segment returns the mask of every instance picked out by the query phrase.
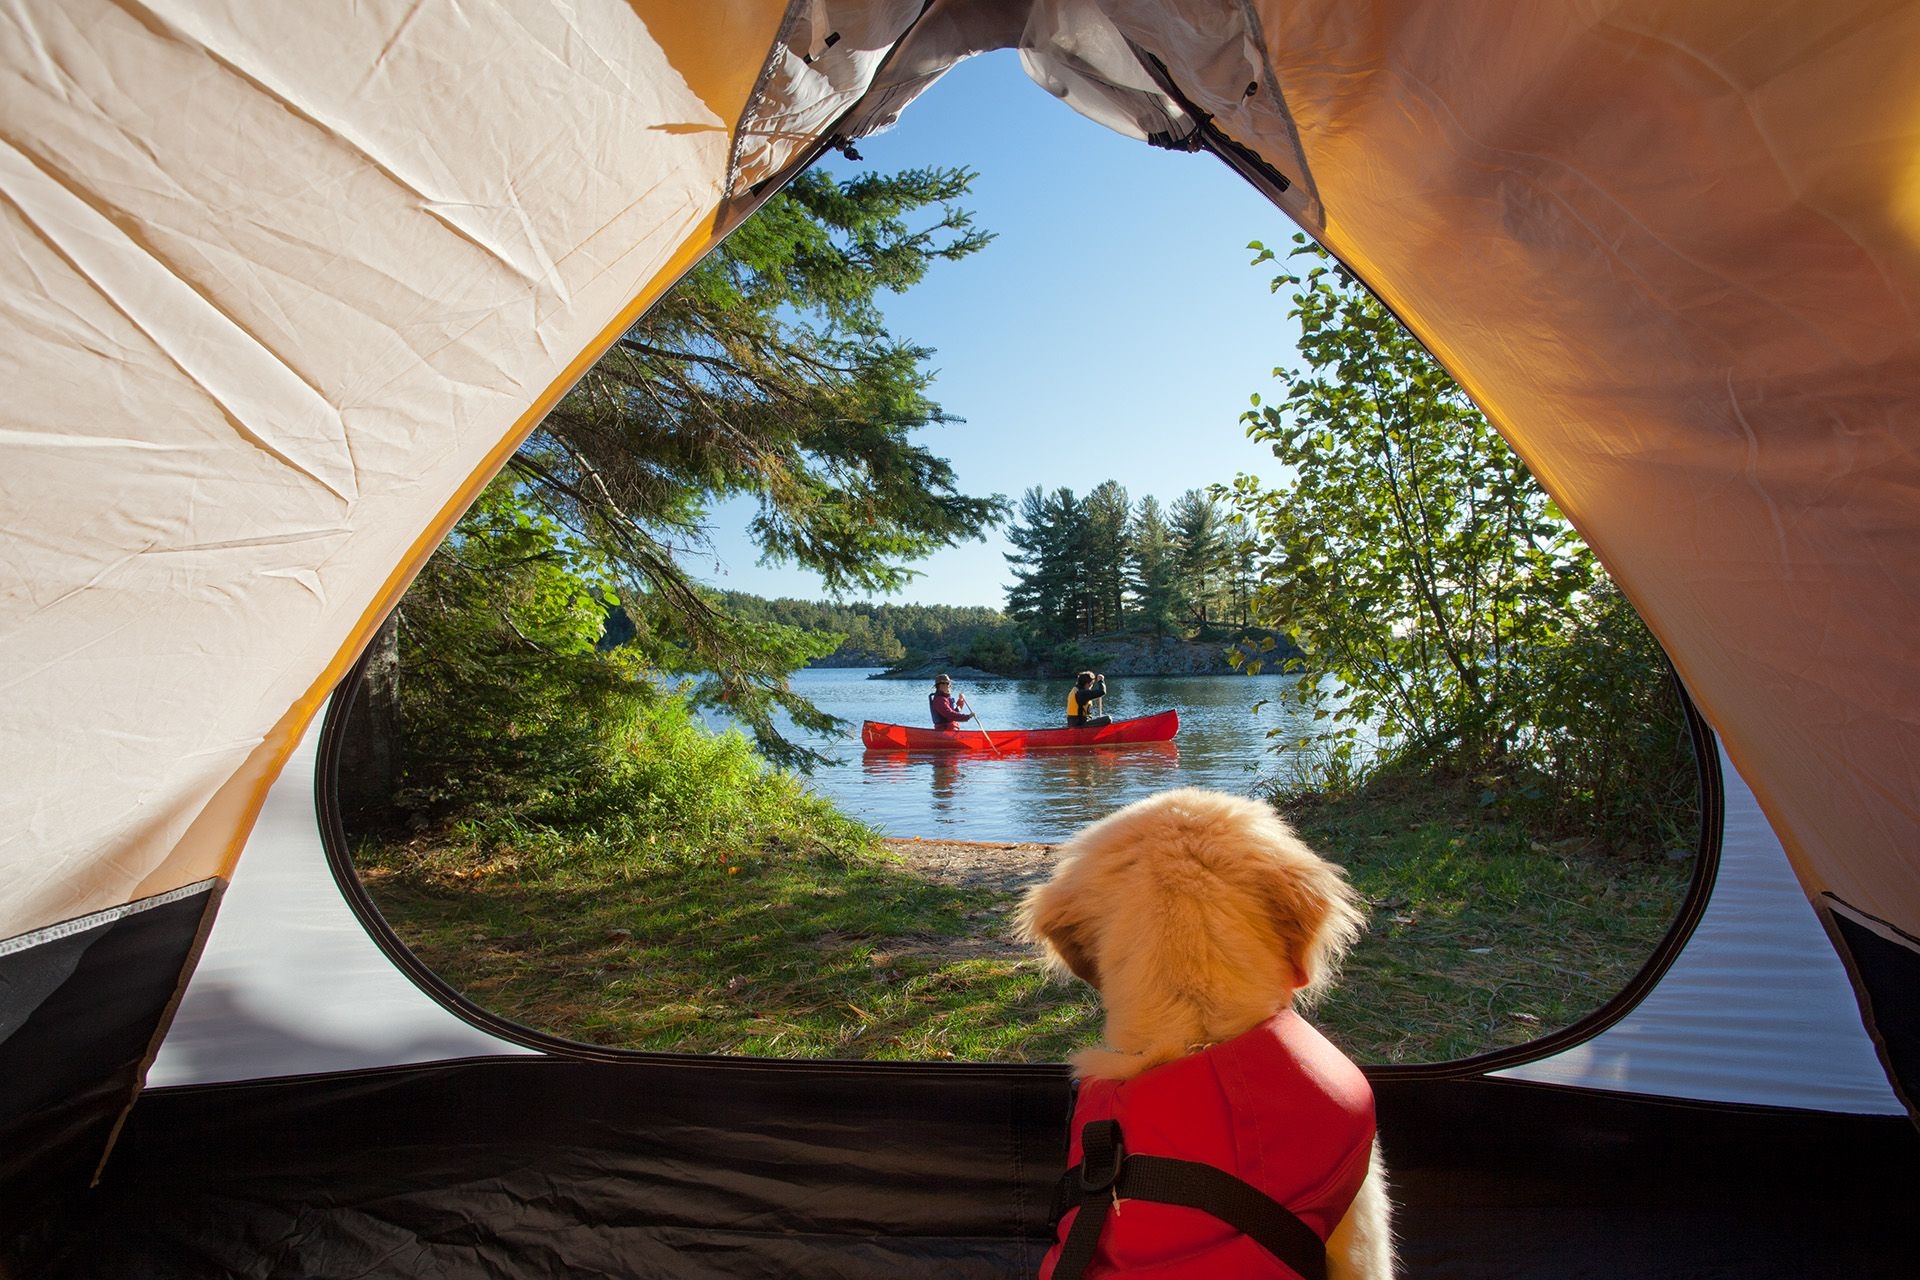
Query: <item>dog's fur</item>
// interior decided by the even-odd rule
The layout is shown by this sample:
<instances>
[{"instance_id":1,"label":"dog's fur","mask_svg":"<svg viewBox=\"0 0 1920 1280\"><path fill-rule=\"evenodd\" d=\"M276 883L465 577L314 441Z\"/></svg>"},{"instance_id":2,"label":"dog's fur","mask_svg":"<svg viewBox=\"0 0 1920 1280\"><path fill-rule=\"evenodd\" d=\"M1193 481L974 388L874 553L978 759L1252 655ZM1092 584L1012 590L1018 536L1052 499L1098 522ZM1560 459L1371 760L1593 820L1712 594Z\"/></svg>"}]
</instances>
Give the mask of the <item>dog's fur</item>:
<instances>
[{"instance_id":1,"label":"dog's fur","mask_svg":"<svg viewBox=\"0 0 1920 1280\"><path fill-rule=\"evenodd\" d=\"M1099 989L1106 1012L1104 1044L1073 1056L1077 1076L1119 1080L1240 1034L1267 1020L1297 999L1307 1004L1330 984L1363 919L1342 870L1313 853L1268 806L1242 798L1188 788L1152 796L1091 825L1065 846L1052 880L1028 891L1017 922L1024 938L1041 945L1049 962ZM1333 1280L1387 1280L1394 1268L1385 1175L1376 1146L1370 1171L1353 1205L1328 1244Z\"/></svg>"}]
</instances>

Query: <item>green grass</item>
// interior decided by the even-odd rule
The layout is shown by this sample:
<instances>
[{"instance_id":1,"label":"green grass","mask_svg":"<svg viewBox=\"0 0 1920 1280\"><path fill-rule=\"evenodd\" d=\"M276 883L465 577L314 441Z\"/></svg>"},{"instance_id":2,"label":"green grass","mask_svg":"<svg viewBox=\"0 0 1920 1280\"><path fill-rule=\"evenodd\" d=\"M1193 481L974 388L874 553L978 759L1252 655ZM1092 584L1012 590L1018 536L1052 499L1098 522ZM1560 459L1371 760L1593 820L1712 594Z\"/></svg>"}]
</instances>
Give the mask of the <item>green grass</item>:
<instances>
[{"instance_id":1,"label":"green grass","mask_svg":"<svg viewBox=\"0 0 1920 1280\"><path fill-rule=\"evenodd\" d=\"M1576 1021L1611 999L1644 964L1677 914L1692 873L1692 857L1608 854L1580 838L1543 843L1519 820L1484 817L1468 790L1424 780L1378 778L1361 794L1339 800L1316 798L1287 805L1289 817L1311 844L1341 861L1370 904L1370 929L1347 961L1340 984L1314 1013L1316 1023L1363 1061L1393 1063L1447 1060L1526 1041Z\"/></svg>"},{"instance_id":2,"label":"green grass","mask_svg":"<svg viewBox=\"0 0 1920 1280\"><path fill-rule=\"evenodd\" d=\"M978 956L951 958L936 953L1003 934L1006 901L987 891L943 888L911 875L886 854L867 852L844 858L735 859L728 864L599 858L488 862L470 847L441 845L364 850L362 871L384 914L416 954L472 1000L524 1025L588 1043L650 1050L812 1057L930 1060L1056 1060L1097 1033L1097 1010L1089 994L1047 982L1026 956L989 945Z\"/></svg>"},{"instance_id":3,"label":"green grass","mask_svg":"<svg viewBox=\"0 0 1920 1280\"><path fill-rule=\"evenodd\" d=\"M528 830L363 846L359 862L378 905L407 944L459 991L510 1019L569 1039L644 1050L866 1059L1056 1061L1098 1037L1098 1001L1081 985L1046 981L1032 959L1006 941L1013 894L932 885L847 828L833 841L787 842L770 852L638 845ZM1344 864L1371 905L1371 926L1313 1019L1362 1062L1440 1061L1526 1040L1573 1021L1608 1000L1643 963L1677 911L1691 867L1684 861L1602 855L1576 841L1541 844L1517 820L1490 820L1464 792L1431 783L1381 779L1357 796L1292 803L1288 814L1313 846Z\"/></svg>"}]
</instances>

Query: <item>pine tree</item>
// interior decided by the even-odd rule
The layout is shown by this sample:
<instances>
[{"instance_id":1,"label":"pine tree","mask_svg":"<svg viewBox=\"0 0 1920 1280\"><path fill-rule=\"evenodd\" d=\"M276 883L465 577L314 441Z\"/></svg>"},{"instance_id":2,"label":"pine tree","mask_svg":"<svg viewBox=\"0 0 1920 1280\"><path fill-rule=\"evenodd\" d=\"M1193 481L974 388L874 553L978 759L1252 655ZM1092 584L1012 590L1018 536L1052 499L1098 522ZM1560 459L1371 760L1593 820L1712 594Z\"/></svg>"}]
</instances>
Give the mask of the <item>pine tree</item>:
<instances>
[{"instance_id":1,"label":"pine tree","mask_svg":"<svg viewBox=\"0 0 1920 1280\"><path fill-rule=\"evenodd\" d=\"M962 259L988 242L957 204L974 176L965 170L923 169L840 181L819 172L804 174L746 223L624 336L564 399L512 460L525 499L537 503L579 539L602 550L626 580L621 597L648 658L661 670L698 677L696 700L726 706L778 761L801 764L815 757L784 740L771 716L781 706L805 729L834 724L786 684L794 650L777 628L734 615L688 576L687 557L709 549L705 520L716 502L746 494L759 502L750 530L768 560L812 568L831 590L892 590L916 576L910 563L936 549L979 536L1007 513L1004 498L963 495L949 464L916 438L922 428L955 422L928 397L930 351L893 337L884 326L877 295L914 286L935 262Z\"/></svg>"},{"instance_id":2,"label":"pine tree","mask_svg":"<svg viewBox=\"0 0 1920 1280\"><path fill-rule=\"evenodd\" d=\"M1094 635L1115 631L1123 626L1129 520L1132 505L1126 489L1110 479L1092 489L1084 505L1086 524L1082 553L1082 573L1086 584L1088 619L1085 634Z\"/></svg>"},{"instance_id":3,"label":"pine tree","mask_svg":"<svg viewBox=\"0 0 1920 1280\"><path fill-rule=\"evenodd\" d=\"M1174 539L1156 498L1150 495L1141 499L1134 512L1129 531L1128 588L1133 597L1139 622L1157 636L1164 636L1175 628L1177 613L1176 565Z\"/></svg>"},{"instance_id":4,"label":"pine tree","mask_svg":"<svg viewBox=\"0 0 1920 1280\"><path fill-rule=\"evenodd\" d=\"M1203 631L1213 619L1217 603L1221 558L1226 546L1223 511L1218 501L1204 490L1188 490L1171 507L1170 514L1175 550L1176 580L1176 607L1184 622L1192 629Z\"/></svg>"},{"instance_id":5,"label":"pine tree","mask_svg":"<svg viewBox=\"0 0 1920 1280\"><path fill-rule=\"evenodd\" d=\"M1060 641L1086 634L1090 598L1084 575L1087 521L1083 507L1070 489L1060 488L1050 494L1037 486L1024 493L1018 511L1006 532L1016 551L1005 556L1017 579L1007 592L1007 613L1045 640Z\"/></svg>"}]
</instances>

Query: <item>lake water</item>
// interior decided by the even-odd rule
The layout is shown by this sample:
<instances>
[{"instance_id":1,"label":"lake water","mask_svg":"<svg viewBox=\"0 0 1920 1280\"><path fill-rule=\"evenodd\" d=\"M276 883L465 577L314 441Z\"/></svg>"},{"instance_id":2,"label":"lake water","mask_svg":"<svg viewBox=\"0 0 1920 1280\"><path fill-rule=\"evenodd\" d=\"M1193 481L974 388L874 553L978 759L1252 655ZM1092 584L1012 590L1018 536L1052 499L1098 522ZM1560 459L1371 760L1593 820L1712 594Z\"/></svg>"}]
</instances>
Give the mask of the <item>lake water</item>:
<instances>
[{"instance_id":1,"label":"lake water","mask_svg":"<svg viewBox=\"0 0 1920 1280\"><path fill-rule=\"evenodd\" d=\"M809 784L844 810L895 836L991 841L1060 841L1094 819L1158 790L1195 785L1243 794L1283 765L1269 750L1268 730L1295 728L1299 713L1270 702L1255 713L1253 703L1282 694L1290 677L1238 676L1114 679L1104 708L1117 720L1174 707L1181 715L1181 729L1174 742L1099 749L1065 749L999 756L984 752L867 752L859 745L859 724L868 719L919 726L930 724L926 699L931 681L873 680L869 669L818 669L797 672L793 684L823 709L850 722L846 738L801 739L834 759L817 770ZM986 729L1062 726L1067 680L995 680L958 686Z\"/></svg>"}]
</instances>

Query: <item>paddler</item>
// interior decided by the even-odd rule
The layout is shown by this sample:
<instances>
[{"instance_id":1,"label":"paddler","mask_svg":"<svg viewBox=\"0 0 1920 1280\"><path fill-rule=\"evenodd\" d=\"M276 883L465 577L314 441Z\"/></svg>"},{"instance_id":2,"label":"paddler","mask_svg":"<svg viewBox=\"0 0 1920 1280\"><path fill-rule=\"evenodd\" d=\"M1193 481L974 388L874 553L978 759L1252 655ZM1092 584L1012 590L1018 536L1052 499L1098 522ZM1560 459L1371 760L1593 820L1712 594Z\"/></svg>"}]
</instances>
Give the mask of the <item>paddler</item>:
<instances>
[{"instance_id":1,"label":"paddler","mask_svg":"<svg viewBox=\"0 0 1920 1280\"><path fill-rule=\"evenodd\" d=\"M1097 727L1111 723L1111 717L1104 715L1089 715L1088 707L1106 694L1105 676L1089 671L1082 671L1077 675L1075 684L1067 696L1066 718L1068 727Z\"/></svg>"},{"instance_id":2,"label":"paddler","mask_svg":"<svg viewBox=\"0 0 1920 1280\"><path fill-rule=\"evenodd\" d=\"M965 711L966 699L964 694L954 697L951 688L951 679L943 672L936 677L933 690L929 697L933 728L943 731L954 731L960 723L974 718L972 713Z\"/></svg>"}]
</instances>

